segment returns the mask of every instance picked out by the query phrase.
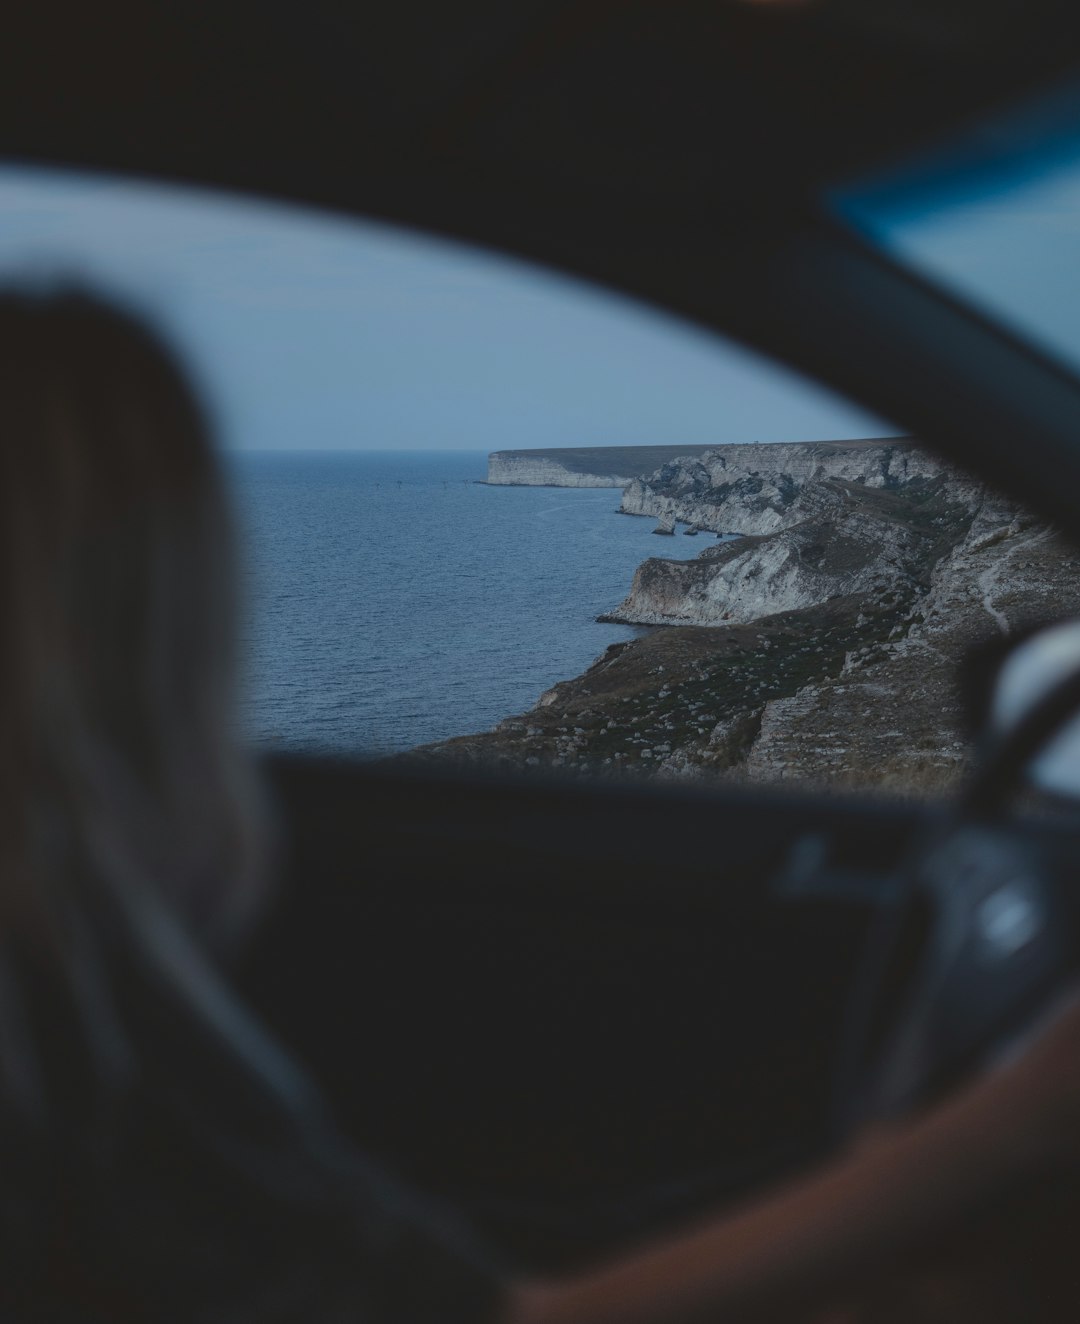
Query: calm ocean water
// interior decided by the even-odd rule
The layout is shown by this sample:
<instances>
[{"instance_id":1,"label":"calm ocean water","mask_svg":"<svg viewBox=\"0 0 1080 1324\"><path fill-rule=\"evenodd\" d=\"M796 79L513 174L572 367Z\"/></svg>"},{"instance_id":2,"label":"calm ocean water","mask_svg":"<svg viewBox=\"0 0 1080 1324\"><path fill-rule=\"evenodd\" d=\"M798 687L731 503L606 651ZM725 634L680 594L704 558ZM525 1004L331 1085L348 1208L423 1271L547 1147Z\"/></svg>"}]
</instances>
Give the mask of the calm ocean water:
<instances>
[{"instance_id":1,"label":"calm ocean water","mask_svg":"<svg viewBox=\"0 0 1080 1324\"><path fill-rule=\"evenodd\" d=\"M483 729L530 707L553 682L578 674L611 643L640 632L627 627L597 624L594 617L622 600L637 565L649 555L683 553L688 559L700 549L700 539L676 544L652 536L653 520L617 515L618 491L483 486L487 454L458 452L235 454L229 461L245 546L247 603L244 635L249 675L244 718L249 734L261 745L372 756Z\"/></svg>"}]
</instances>

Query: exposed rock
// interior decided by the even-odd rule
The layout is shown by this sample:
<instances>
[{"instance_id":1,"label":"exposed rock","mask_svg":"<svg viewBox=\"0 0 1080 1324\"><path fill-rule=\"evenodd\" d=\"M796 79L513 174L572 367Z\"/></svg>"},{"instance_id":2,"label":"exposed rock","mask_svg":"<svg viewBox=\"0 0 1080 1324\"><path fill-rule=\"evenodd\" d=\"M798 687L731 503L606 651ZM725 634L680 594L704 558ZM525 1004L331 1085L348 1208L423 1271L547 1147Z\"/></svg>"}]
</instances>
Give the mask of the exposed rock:
<instances>
[{"instance_id":1,"label":"exposed rock","mask_svg":"<svg viewBox=\"0 0 1080 1324\"><path fill-rule=\"evenodd\" d=\"M629 595L606 619L634 624L720 624L726 621L747 621L854 593L893 594L910 590L924 575L943 547L962 533L971 517L971 484L938 468L933 477L917 477L898 487L869 487L857 482L833 478L813 479L794 489L784 514L784 523L773 532L710 545L693 561L649 559L636 571ZM714 518L727 519L726 504Z\"/></svg>"},{"instance_id":2,"label":"exposed rock","mask_svg":"<svg viewBox=\"0 0 1080 1324\"><path fill-rule=\"evenodd\" d=\"M423 748L405 757L558 769L564 774L716 779L884 790L909 795L941 790L961 777L971 756L955 679L957 665L970 648L1036 621L1080 613L1080 552L1007 500L903 442L727 447L723 466L711 454L668 465L625 495L655 503L645 514L692 520L713 531L757 521L742 540L713 543L692 561L647 560L615 618L671 625L609 648L582 676L551 687L531 712L492 731Z\"/></svg>"},{"instance_id":3,"label":"exposed rock","mask_svg":"<svg viewBox=\"0 0 1080 1324\"><path fill-rule=\"evenodd\" d=\"M910 439L722 446L692 458L672 458L647 478L637 477L625 489L620 508L626 513L653 516L667 515L712 531L763 535L796 522L805 517L795 505L797 494L808 484L831 478L878 488L896 487L919 477L935 477L942 471L941 463L917 447Z\"/></svg>"},{"instance_id":4,"label":"exposed rock","mask_svg":"<svg viewBox=\"0 0 1080 1324\"><path fill-rule=\"evenodd\" d=\"M899 791L932 790L953 783L969 758L962 701L956 683L956 664L975 646L1041 621L1080 612L1080 554L1052 531L999 498L986 495L966 535L934 568L928 593L917 601L892 638L848 655L838 676L805 687L789 700L765 706L760 735L746 761L745 774L755 781L821 782L854 788L869 786Z\"/></svg>"}]
</instances>

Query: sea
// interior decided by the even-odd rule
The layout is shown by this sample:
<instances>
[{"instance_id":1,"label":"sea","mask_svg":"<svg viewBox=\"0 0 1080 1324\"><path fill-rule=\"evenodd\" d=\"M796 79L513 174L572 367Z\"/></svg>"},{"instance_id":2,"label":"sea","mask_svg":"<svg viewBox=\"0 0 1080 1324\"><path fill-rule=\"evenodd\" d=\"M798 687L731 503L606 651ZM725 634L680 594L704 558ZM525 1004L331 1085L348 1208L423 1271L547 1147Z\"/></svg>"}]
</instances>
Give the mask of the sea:
<instances>
[{"instance_id":1,"label":"sea","mask_svg":"<svg viewBox=\"0 0 1080 1324\"><path fill-rule=\"evenodd\" d=\"M651 555L675 553L672 540L653 537L654 520L618 514L619 490L487 486L487 452L407 451L313 452L236 452L227 460L240 532L243 574L244 734L258 746L359 757L380 757L429 742L489 729L503 718L527 710L555 682L578 675L611 644L643 631L595 621L624 598L637 565ZM687 560L700 550L700 539L685 542Z\"/></svg>"}]
</instances>

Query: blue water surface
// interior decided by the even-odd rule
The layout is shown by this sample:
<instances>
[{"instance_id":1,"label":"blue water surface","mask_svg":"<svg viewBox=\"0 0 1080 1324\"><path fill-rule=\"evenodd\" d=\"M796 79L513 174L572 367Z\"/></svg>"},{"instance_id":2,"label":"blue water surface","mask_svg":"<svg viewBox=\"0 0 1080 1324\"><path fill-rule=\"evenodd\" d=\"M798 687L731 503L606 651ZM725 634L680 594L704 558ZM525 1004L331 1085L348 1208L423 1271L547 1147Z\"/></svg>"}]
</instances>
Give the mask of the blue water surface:
<instances>
[{"instance_id":1,"label":"blue water surface","mask_svg":"<svg viewBox=\"0 0 1080 1324\"><path fill-rule=\"evenodd\" d=\"M641 632L628 627L598 624L594 618L623 599L637 564L662 550L652 532L655 521L616 514L619 491L487 486L485 452L234 453L228 461L243 533L246 598L244 637L248 671L244 718L248 735L259 745L373 756L491 727L503 717L526 710L554 682L579 674L611 643ZM687 544L687 557L700 549L697 540Z\"/></svg>"}]
</instances>

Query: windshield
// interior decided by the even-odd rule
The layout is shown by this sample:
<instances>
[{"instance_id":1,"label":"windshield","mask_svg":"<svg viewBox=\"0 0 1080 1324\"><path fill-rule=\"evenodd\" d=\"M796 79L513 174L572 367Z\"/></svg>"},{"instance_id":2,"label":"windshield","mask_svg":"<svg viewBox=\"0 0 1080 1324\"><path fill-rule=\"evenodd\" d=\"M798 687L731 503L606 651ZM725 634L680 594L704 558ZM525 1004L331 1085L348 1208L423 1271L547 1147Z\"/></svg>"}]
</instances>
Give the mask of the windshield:
<instances>
[{"instance_id":1,"label":"windshield","mask_svg":"<svg viewBox=\"0 0 1080 1324\"><path fill-rule=\"evenodd\" d=\"M904 264L942 285L1075 370L1080 364L1080 85L1069 83L1034 103L974 126L955 139L893 169L847 185L833 193L831 203L843 220Z\"/></svg>"}]
</instances>

